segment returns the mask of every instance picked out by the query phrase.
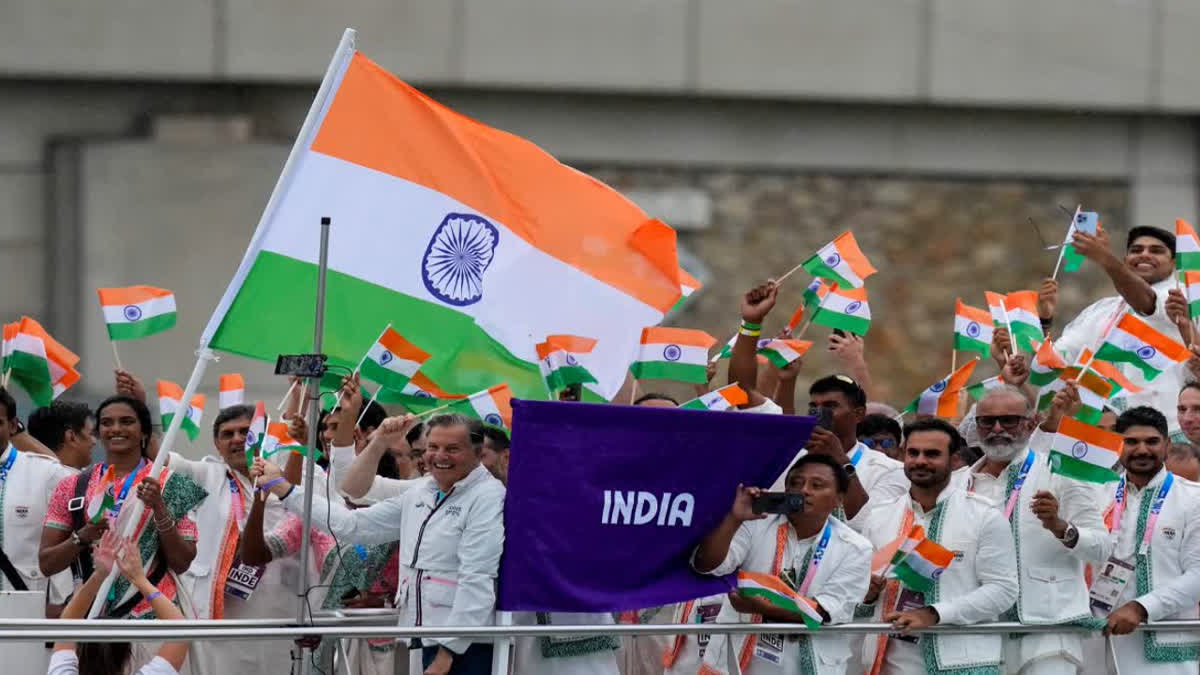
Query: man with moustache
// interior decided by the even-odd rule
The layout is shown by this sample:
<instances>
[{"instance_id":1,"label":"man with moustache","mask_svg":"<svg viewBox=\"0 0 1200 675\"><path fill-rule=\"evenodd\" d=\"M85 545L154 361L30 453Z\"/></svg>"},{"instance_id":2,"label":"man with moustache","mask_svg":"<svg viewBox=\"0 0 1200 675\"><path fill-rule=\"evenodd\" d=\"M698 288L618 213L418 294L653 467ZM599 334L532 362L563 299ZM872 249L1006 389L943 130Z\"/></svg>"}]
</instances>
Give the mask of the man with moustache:
<instances>
[{"instance_id":1,"label":"man with moustache","mask_svg":"<svg viewBox=\"0 0 1200 675\"><path fill-rule=\"evenodd\" d=\"M968 470L955 474L955 481L969 491L993 502L1011 526L1017 554L1019 593L1016 605L1001 618L1033 625L1066 624L1091 618L1084 572L1086 562L1107 559L1112 547L1100 514L1096 488L1049 472L1048 455L1028 447L1035 423L1033 407L1021 390L1006 386L988 392L978 404L975 417L984 457ZM1074 675L1082 664L1082 638L1078 631L1027 634L1003 638L1007 672L1025 675Z\"/></svg>"},{"instance_id":2,"label":"man with moustache","mask_svg":"<svg viewBox=\"0 0 1200 675\"><path fill-rule=\"evenodd\" d=\"M1114 543L1113 553L1092 586L1092 609L1098 616L1107 616L1106 635L1111 636L1116 663L1121 673L1195 674L1200 663L1200 634L1184 631L1151 631L1133 634L1134 628L1142 622L1197 618L1200 599L1200 487L1176 477L1163 467L1168 447L1166 418L1158 411L1147 407L1135 407L1119 415L1117 429L1124 439L1121 460L1126 475L1114 486L1109 485Z\"/></svg>"},{"instance_id":3,"label":"man with moustache","mask_svg":"<svg viewBox=\"0 0 1200 675\"><path fill-rule=\"evenodd\" d=\"M951 485L951 457L961 442L957 430L943 419L924 419L905 427L904 472L910 483L909 493L877 505L870 511L863 531L877 551L897 549L914 525L921 525L929 539L953 551L956 557L928 592L922 593L906 588L897 580L885 580L876 569L865 602L875 607L874 619L891 622L901 633L867 637L862 658L871 673L918 675L962 668L989 669L998 673L1002 662L1002 640L1000 635L910 635L911 631L939 624L966 625L993 621L1014 604L1018 594L1017 569L1012 534L1006 521L990 501Z\"/></svg>"}]
</instances>

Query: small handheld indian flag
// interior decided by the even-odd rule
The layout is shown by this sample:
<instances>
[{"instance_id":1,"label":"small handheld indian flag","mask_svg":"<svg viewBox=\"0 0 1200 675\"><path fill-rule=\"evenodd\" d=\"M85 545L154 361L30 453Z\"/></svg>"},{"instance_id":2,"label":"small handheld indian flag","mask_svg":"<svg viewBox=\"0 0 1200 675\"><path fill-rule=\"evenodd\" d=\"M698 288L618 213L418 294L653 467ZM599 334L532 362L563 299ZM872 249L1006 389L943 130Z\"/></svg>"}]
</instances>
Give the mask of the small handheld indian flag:
<instances>
[{"instance_id":1,"label":"small handheld indian flag","mask_svg":"<svg viewBox=\"0 0 1200 675\"><path fill-rule=\"evenodd\" d=\"M989 356L993 332L992 318L988 312L965 304L960 298L956 298L956 307L954 327L954 349L978 353L983 357Z\"/></svg>"},{"instance_id":2,"label":"small handheld indian flag","mask_svg":"<svg viewBox=\"0 0 1200 675\"><path fill-rule=\"evenodd\" d=\"M1064 388L1067 381L1075 381L1082 406L1073 418L1089 424L1097 424L1102 416L1105 404L1112 394L1112 384L1090 367L1083 375L1079 364L1062 369L1059 378L1039 389L1038 410L1044 410L1049 408L1056 393ZM1084 362L1087 358L1086 349L1081 356ZM1094 367L1098 362L1093 361Z\"/></svg>"},{"instance_id":3,"label":"small handheld indian flag","mask_svg":"<svg viewBox=\"0 0 1200 675\"><path fill-rule=\"evenodd\" d=\"M183 407L183 390L178 384L160 379L157 384L161 422L163 429L169 428L174 417ZM181 424L181 428L187 435L189 439L194 441L198 437L206 398L204 394L196 394L184 411L185 416Z\"/></svg>"},{"instance_id":4,"label":"small handheld indian flag","mask_svg":"<svg viewBox=\"0 0 1200 675\"><path fill-rule=\"evenodd\" d=\"M812 341L785 339L763 339L758 342L757 353L765 357L773 365L778 368L784 368L805 354L812 346Z\"/></svg>"},{"instance_id":5,"label":"small handheld indian flag","mask_svg":"<svg viewBox=\"0 0 1200 675\"><path fill-rule=\"evenodd\" d=\"M1048 338L1037 345L1034 357L1030 363L1030 372L1029 381L1030 385L1039 388L1047 385L1058 379L1060 374L1068 365L1053 347L1052 339Z\"/></svg>"},{"instance_id":6,"label":"small handheld indian flag","mask_svg":"<svg viewBox=\"0 0 1200 675\"><path fill-rule=\"evenodd\" d=\"M1129 363L1141 370L1146 380L1150 381L1173 365L1187 361L1191 354L1185 346L1158 331L1132 314L1126 312L1105 337L1102 345L1095 355L1096 359L1118 363Z\"/></svg>"},{"instance_id":7,"label":"small handheld indian flag","mask_svg":"<svg viewBox=\"0 0 1200 675\"><path fill-rule=\"evenodd\" d=\"M591 338L568 335L551 335L546 337L546 341L535 346L539 361L539 365L548 390L553 391L577 384L598 382L593 374L582 364L583 356L591 352L598 341Z\"/></svg>"},{"instance_id":8,"label":"small handheld indian flag","mask_svg":"<svg viewBox=\"0 0 1200 675\"><path fill-rule=\"evenodd\" d=\"M1200 239L1192 226L1183 219L1176 219L1176 269L1182 271L1200 271Z\"/></svg>"},{"instance_id":9,"label":"small handheld indian flag","mask_svg":"<svg viewBox=\"0 0 1200 675\"><path fill-rule=\"evenodd\" d=\"M1101 484L1118 480L1119 476L1113 469L1119 460L1123 441L1122 436L1070 418L1063 418L1060 423L1057 432L1052 441L1050 451L1050 466L1052 472L1081 481Z\"/></svg>"},{"instance_id":10,"label":"small handheld indian flag","mask_svg":"<svg viewBox=\"0 0 1200 675\"><path fill-rule=\"evenodd\" d=\"M637 357L630 369L635 379L660 379L702 384L707 382L706 362L708 351L716 341L711 335L699 330L662 327L645 327L642 332L641 341Z\"/></svg>"},{"instance_id":11,"label":"small handheld indian flag","mask_svg":"<svg viewBox=\"0 0 1200 675\"><path fill-rule=\"evenodd\" d=\"M848 231L840 235L803 263L802 267L815 277L823 278L836 283L844 289L862 288L866 279L877 271L861 251L853 234Z\"/></svg>"},{"instance_id":12,"label":"small handheld indian flag","mask_svg":"<svg viewBox=\"0 0 1200 675\"><path fill-rule=\"evenodd\" d=\"M429 358L429 354L407 340L398 333L389 324L368 351L362 362L361 372L364 377L389 389L400 390L406 385L423 362Z\"/></svg>"},{"instance_id":13,"label":"small handheld indian flag","mask_svg":"<svg viewBox=\"0 0 1200 675\"><path fill-rule=\"evenodd\" d=\"M266 439L269 422L264 402L260 400L255 402L255 409L245 441L245 453L248 471L250 470L255 459L262 456L263 447Z\"/></svg>"},{"instance_id":14,"label":"small handheld indian flag","mask_svg":"<svg viewBox=\"0 0 1200 675\"><path fill-rule=\"evenodd\" d=\"M930 415L944 418L953 417L957 414L958 404L958 394L966 385L980 358L976 357L960 367L947 377L934 383L918 396L903 412Z\"/></svg>"},{"instance_id":15,"label":"small handheld indian flag","mask_svg":"<svg viewBox=\"0 0 1200 675\"><path fill-rule=\"evenodd\" d=\"M261 455L264 459L268 459L277 454L283 453L294 452L303 456L307 456L307 447L290 436L288 425L282 422L270 422L267 427L267 431L262 444ZM322 453L318 449L316 459L320 460Z\"/></svg>"},{"instance_id":16,"label":"small handheld indian flag","mask_svg":"<svg viewBox=\"0 0 1200 675\"><path fill-rule=\"evenodd\" d=\"M505 383L491 387L449 404L451 409L471 417L479 419L486 425L511 429L512 412L511 405L512 393L509 385Z\"/></svg>"},{"instance_id":17,"label":"small handheld indian flag","mask_svg":"<svg viewBox=\"0 0 1200 675\"><path fill-rule=\"evenodd\" d=\"M954 560L954 552L923 536L906 554L903 545L897 553L898 560L893 564L889 576L898 580L907 587L918 592L927 592L931 590L944 571ZM909 540L912 541L916 538L910 535Z\"/></svg>"},{"instance_id":18,"label":"small handheld indian flag","mask_svg":"<svg viewBox=\"0 0 1200 675\"><path fill-rule=\"evenodd\" d=\"M1107 397L1110 399L1129 394L1137 394L1143 392L1143 387L1135 384L1118 369L1115 365L1105 361L1093 360L1088 369L1103 378L1111 385L1111 391ZM1090 351L1085 348L1080 355L1080 362L1086 362L1090 357ZM1074 372L1078 373L1078 368L1074 368Z\"/></svg>"},{"instance_id":19,"label":"small handheld indian flag","mask_svg":"<svg viewBox=\"0 0 1200 675\"><path fill-rule=\"evenodd\" d=\"M387 403L398 403L404 405L411 413L422 413L443 406L451 400L458 400L467 399L466 395L450 393L444 390L424 374L418 371L404 388L397 392L392 390L384 389L379 392L378 400Z\"/></svg>"},{"instance_id":20,"label":"small handheld indian flag","mask_svg":"<svg viewBox=\"0 0 1200 675\"><path fill-rule=\"evenodd\" d=\"M1037 308L1037 293L1033 291L1018 291L1003 295L992 292L985 293L995 327L1010 328L1010 338L1018 351L1033 352L1031 342L1038 343L1045 340Z\"/></svg>"},{"instance_id":21,"label":"small handheld indian flag","mask_svg":"<svg viewBox=\"0 0 1200 675\"><path fill-rule=\"evenodd\" d=\"M1187 270L1183 273L1187 299L1189 307L1189 317L1194 319L1200 316L1200 271Z\"/></svg>"},{"instance_id":22,"label":"small handheld indian flag","mask_svg":"<svg viewBox=\"0 0 1200 675\"><path fill-rule=\"evenodd\" d=\"M4 325L3 371L12 373L13 380L27 392L36 405L45 406L69 387L78 382L81 376L73 367L79 363L80 358L56 340L34 319L24 315L19 322Z\"/></svg>"},{"instance_id":23,"label":"small handheld indian flag","mask_svg":"<svg viewBox=\"0 0 1200 675\"><path fill-rule=\"evenodd\" d=\"M245 395L245 384L242 374L232 373L230 374L222 374L219 379L219 408L224 409L236 405L242 405Z\"/></svg>"},{"instance_id":24,"label":"small handheld indian flag","mask_svg":"<svg viewBox=\"0 0 1200 675\"><path fill-rule=\"evenodd\" d=\"M1085 258L1074 249L1072 242L1077 230L1096 232L1100 222L1098 212L1084 212L1077 208L1069 228L1064 244L1062 271L1067 272L1074 272L1080 268Z\"/></svg>"},{"instance_id":25,"label":"small handheld indian flag","mask_svg":"<svg viewBox=\"0 0 1200 675\"><path fill-rule=\"evenodd\" d=\"M730 384L707 393L699 397L683 403L679 407L685 409L697 410L726 411L748 403L748 394L736 384Z\"/></svg>"},{"instance_id":26,"label":"small handheld indian flag","mask_svg":"<svg viewBox=\"0 0 1200 675\"><path fill-rule=\"evenodd\" d=\"M812 313L812 323L839 329L862 336L868 332L871 321L871 314L865 288L844 288L834 284L826 295L821 299L819 307Z\"/></svg>"},{"instance_id":27,"label":"small handheld indian flag","mask_svg":"<svg viewBox=\"0 0 1200 675\"><path fill-rule=\"evenodd\" d=\"M777 576L754 572L738 571L738 589L741 595L749 597L759 597L765 599L775 607L801 615L804 625L811 630L818 630L822 625L824 620L817 608L815 601L800 595Z\"/></svg>"},{"instance_id":28,"label":"small handheld indian flag","mask_svg":"<svg viewBox=\"0 0 1200 675\"><path fill-rule=\"evenodd\" d=\"M133 286L122 288L97 288L109 336L112 341L139 339L169 330L175 326L177 317L175 295L167 290L149 286Z\"/></svg>"}]
</instances>

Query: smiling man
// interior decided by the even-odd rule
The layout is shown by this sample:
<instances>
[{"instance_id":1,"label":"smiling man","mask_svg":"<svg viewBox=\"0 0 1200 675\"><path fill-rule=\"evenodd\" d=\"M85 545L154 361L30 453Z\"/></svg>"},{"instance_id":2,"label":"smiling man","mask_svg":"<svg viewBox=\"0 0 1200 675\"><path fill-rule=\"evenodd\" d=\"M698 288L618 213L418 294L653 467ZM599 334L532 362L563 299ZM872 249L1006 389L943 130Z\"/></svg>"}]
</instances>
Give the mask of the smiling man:
<instances>
[{"instance_id":1,"label":"smiling man","mask_svg":"<svg viewBox=\"0 0 1200 675\"><path fill-rule=\"evenodd\" d=\"M1167 305L1171 290L1175 288L1175 238L1172 233L1156 227L1140 226L1131 229L1127 237L1124 257L1120 258L1110 250L1107 234L1102 229L1098 237L1077 232L1074 243L1075 250L1102 269L1110 279L1117 294L1098 300L1086 308L1066 326L1054 346L1070 360L1076 358L1083 348L1094 348L1110 319L1122 304L1156 330L1175 339L1180 339L1179 325L1171 319ZM1144 392L1123 397L1129 407L1145 405L1164 411L1171 431L1178 428L1175 415L1176 397L1183 380L1183 366L1173 367L1147 383L1141 371L1129 364L1120 364L1119 369L1136 384L1144 387ZM1051 284L1055 292L1042 298L1052 318L1056 302L1057 285Z\"/></svg>"},{"instance_id":2,"label":"smiling man","mask_svg":"<svg viewBox=\"0 0 1200 675\"><path fill-rule=\"evenodd\" d=\"M1168 447L1165 418L1156 410L1140 406L1124 412L1117 421L1117 432L1123 436L1122 462L1126 475L1112 490L1113 533L1116 541L1111 557L1092 586L1092 612L1107 617L1106 634L1113 636L1113 648L1120 673L1197 673L1199 640L1195 633L1155 631L1133 635L1132 630L1142 622L1197 618L1200 596L1200 488L1177 478L1163 467Z\"/></svg>"},{"instance_id":3,"label":"smiling man","mask_svg":"<svg viewBox=\"0 0 1200 675\"><path fill-rule=\"evenodd\" d=\"M885 675L917 674L962 668L998 668L1002 662L1001 635L909 635L911 631L939 624L966 625L992 621L1014 604L1018 596L1017 565L1011 530L999 510L983 498L951 485L951 457L961 442L957 430L942 419L917 420L905 429L904 472L911 484L908 494L877 505L871 510L864 532L877 551L896 548L915 524L923 527L928 538L954 551L955 559L927 592L914 591L896 581L875 574L865 602L875 606L874 619L891 622L901 633L868 638L862 661ZM933 641L934 645L927 649L924 641Z\"/></svg>"},{"instance_id":4,"label":"smiling man","mask_svg":"<svg viewBox=\"0 0 1200 675\"><path fill-rule=\"evenodd\" d=\"M400 541L399 597L397 602L402 626L477 626L494 624L495 584L504 537L503 510L505 488L481 463L484 432L481 423L457 414L441 414L426 420L426 465L430 473L403 494L356 511L328 501L320 494L312 494L312 521L315 526L328 529L340 542L370 545ZM492 643L460 638L436 638L423 642L422 660L426 675L484 675L491 671ZM303 489L284 480L279 466L258 459L254 471L291 512L301 515L304 505ZM393 417L382 424L388 428L403 421Z\"/></svg>"}]
</instances>

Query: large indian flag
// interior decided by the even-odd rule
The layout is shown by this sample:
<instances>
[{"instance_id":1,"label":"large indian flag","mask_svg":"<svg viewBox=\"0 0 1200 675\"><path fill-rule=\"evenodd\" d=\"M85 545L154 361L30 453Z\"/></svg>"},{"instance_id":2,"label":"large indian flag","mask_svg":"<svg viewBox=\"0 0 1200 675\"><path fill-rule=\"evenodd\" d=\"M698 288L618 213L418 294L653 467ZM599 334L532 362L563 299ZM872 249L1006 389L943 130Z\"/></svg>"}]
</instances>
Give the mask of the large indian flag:
<instances>
[{"instance_id":1,"label":"large indian flag","mask_svg":"<svg viewBox=\"0 0 1200 675\"><path fill-rule=\"evenodd\" d=\"M561 163L531 142L465 117L435 102L353 49L353 31L346 32L242 262L202 336L201 345L264 360L311 350L312 313L296 309L314 306L321 217L331 218L324 346L332 364L352 368L377 338L381 319L391 320L408 341L432 355L420 370L450 391L473 392L507 381L516 397L541 398L545 396L532 336L564 334L592 336L598 343L588 362L599 394L611 398L622 385L643 327L658 324L682 294L674 231L598 180Z\"/></svg>"},{"instance_id":2,"label":"large indian flag","mask_svg":"<svg viewBox=\"0 0 1200 675\"><path fill-rule=\"evenodd\" d=\"M1060 423L1050 447L1050 466L1052 472L1086 482L1105 483L1117 480L1119 476L1114 469L1119 459L1123 443L1122 436L1070 418L1063 418Z\"/></svg>"},{"instance_id":3,"label":"large indian flag","mask_svg":"<svg viewBox=\"0 0 1200 675\"><path fill-rule=\"evenodd\" d=\"M1158 331L1132 314L1126 312L1105 337L1103 343L1096 353L1096 359L1118 363L1129 363L1141 370L1147 381L1151 381L1169 367L1187 361L1191 354L1185 346Z\"/></svg>"}]
</instances>

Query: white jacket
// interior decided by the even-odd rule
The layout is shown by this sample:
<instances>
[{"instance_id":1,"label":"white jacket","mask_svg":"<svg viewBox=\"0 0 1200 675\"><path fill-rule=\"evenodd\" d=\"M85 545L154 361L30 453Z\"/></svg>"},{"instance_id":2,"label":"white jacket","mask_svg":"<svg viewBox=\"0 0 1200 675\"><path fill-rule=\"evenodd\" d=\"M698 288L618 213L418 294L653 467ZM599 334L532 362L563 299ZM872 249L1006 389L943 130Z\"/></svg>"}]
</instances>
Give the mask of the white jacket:
<instances>
[{"instance_id":1,"label":"white jacket","mask_svg":"<svg viewBox=\"0 0 1200 675\"><path fill-rule=\"evenodd\" d=\"M994 621L1015 603L1018 595L1015 554L1009 525L989 501L949 486L937 497L942 513L939 543L956 554L954 560L939 578L931 605L937 612L943 625L967 625ZM984 635L925 635L922 640L935 640L934 652L939 669L971 668L998 665L1002 662L1002 643L1000 634ZM876 505L866 525L865 533L877 550L896 540L906 513L913 506L909 495ZM863 663L873 664L878 642L874 636L868 636L864 644ZM883 613L892 610L877 603L873 620L881 622Z\"/></svg>"},{"instance_id":2,"label":"white jacket","mask_svg":"<svg viewBox=\"0 0 1200 675\"><path fill-rule=\"evenodd\" d=\"M55 459L41 454L19 452L12 445L0 453L0 467L8 460L11 452L16 455L6 479L0 486L0 544L29 590L39 591L47 588L48 580L39 569L38 556L45 515L51 498L61 480L77 473L75 469L63 465ZM68 569L53 577L56 582L56 595L61 596L64 590L69 594L72 589L71 574ZM12 590L5 576L0 573L0 590Z\"/></svg>"},{"instance_id":3,"label":"white jacket","mask_svg":"<svg viewBox=\"0 0 1200 675\"><path fill-rule=\"evenodd\" d=\"M1175 477L1151 535L1149 551L1149 592L1139 593L1132 578L1122 600L1132 598L1144 607L1149 621L1184 619L1197 619L1200 600L1200 485ZM1140 492L1140 498L1136 504L1128 500L1116 535L1117 543L1114 555L1126 559L1133 558L1141 543L1137 531L1141 508L1145 501L1154 499L1168 473L1163 469ZM1148 647L1169 646L1200 646L1200 635L1193 631L1152 631ZM1110 484L1110 496L1116 489Z\"/></svg>"},{"instance_id":4,"label":"white jacket","mask_svg":"<svg viewBox=\"0 0 1200 675\"><path fill-rule=\"evenodd\" d=\"M313 524L334 534L340 541L371 545L400 540L400 570L396 604L401 614L401 626L474 626L494 624L495 585L504 538L503 511L505 488L484 466L479 466L453 486L439 504L436 499L438 484L429 476L399 497L388 499L365 509L351 510L329 503L320 495L313 495ZM282 503L293 513L302 513L304 500L302 488L296 487ZM457 653L464 653L473 640L440 638L433 641Z\"/></svg>"},{"instance_id":5,"label":"white jacket","mask_svg":"<svg viewBox=\"0 0 1200 675\"><path fill-rule=\"evenodd\" d=\"M832 537L810 587L809 594L829 614L831 626L851 621L856 607L865 595L869 584L872 549L869 542L836 517L828 520L833 526ZM793 557L778 551L780 526L786 527L786 546L793 549L796 544L795 532L782 514L768 518L744 522L735 535L725 560L708 574L722 576L741 570L765 573L778 573L774 568L777 555L782 555L783 570L802 563L800 550L792 550ZM817 673L844 673L850 656L850 640L847 634L819 634L810 637L814 667ZM704 656L702 672L727 672L729 635L713 635ZM717 623L745 623L751 616L739 614L726 599L717 618ZM737 653L742 657L748 635L739 635L732 640ZM797 642L789 640L784 643L785 655L798 653ZM755 673L758 658L750 654L746 672ZM792 657L781 672L795 672L797 657ZM807 569L797 569L797 577L803 579ZM769 627L764 624L764 633L770 634Z\"/></svg>"},{"instance_id":6,"label":"white jacket","mask_svg":"<svg viewBox=\"0 0 1200 675\"><path fill-rule=\"evenodd\" d=\"M1063 623L1091 617L1089 596L1084 576L1084 565L1095 560L1106 560L1113 547L1101 517L1098 487L1050 473L1048 455L1035 451L1035 458L1027 479L1021 488L1012 516L1016 523L1015 537L1020 593L1017 605L1019 620L1023 623L1037 625ZM1069 549L1053 535L1032 512L1031 505L1034 494L1046 489L1058 498L1060 517L1077 528L1079 535L1076 545ZM952 477L952 485L971 491L977 473L985 461L984 457L968 471L955 472ZM1027 452L1018 452L1009 465L1019 467L1025 462ZM1001 499L995 505L1003 514L1007 502Z\"/></svg>"},{"instance_id":7,"label":"white jacket","mask_svg":"<svg viewBox=\"0 0 1200 675\"><path fill-rule=\"evenodd\" d=\"M342 488L342 484L357 456L356 446L351 445L341 447L335 446L330 449L330 467L329 474L339 493L357 505L372 505L393 497L398 497L408 490L422 482L425 478L407 479L394 479L376 475L367 493L360 498L353 498L346 494Z\"/></svg>"}]
</instances>

